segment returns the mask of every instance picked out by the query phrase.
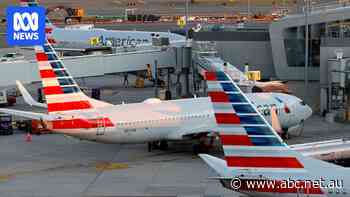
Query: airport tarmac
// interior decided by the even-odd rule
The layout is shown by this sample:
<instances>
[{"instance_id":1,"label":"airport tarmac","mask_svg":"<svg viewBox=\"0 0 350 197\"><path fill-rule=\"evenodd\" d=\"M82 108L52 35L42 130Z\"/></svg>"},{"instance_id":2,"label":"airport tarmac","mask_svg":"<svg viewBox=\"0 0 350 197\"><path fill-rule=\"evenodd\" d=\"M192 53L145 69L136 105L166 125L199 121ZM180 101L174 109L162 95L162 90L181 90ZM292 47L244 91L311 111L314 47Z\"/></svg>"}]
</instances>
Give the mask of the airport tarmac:
<instances>
[{"instance_id":1,"label":"airport tarmac","mask_svg":"<svg viewBox=\"0 0 350 197\"><path fill-rule=\"evenodd\" d=\"M192 154L190 144L171 144L169 151L156 151L149 153L145 144L133 145L101 144L68 138L58 134L34 136L32 142L25 142L25 135L20 132L12 136L6 136L0 137L0 190L1 196L12 197L75 196L181 196L239 196L222 188L219 183L206 178L216 175L198 157ZM317 139L318 133L326 131L331 138L330 133L339 132L333 129L313 130L309 125L318 125L321 121L316 116L306 123L305 134L306 138L299 137L300 141L305 141L311 139ZM210 153L217 155L221 153ZM309 131L313 131L312 135Z\"/></svg>"},{"instance_id":2,"label":"airport tarmac","mask_svg":"<svg viewBox=\"0 0 350 197\"><path fill-rule=\"evenodd\" d=\"M192 153L192 145L188 143L171 143L168 151L155 150L154 152L148 153L146 144L129 145L107 144L100 144L92 142L82 141L56 134L33 136L32 142L25 142L25 134L18 131L12 136L0 136L0 195L6 197L46 197L99 196L228 196L241 196L225 189L218 182L207 178L216 175L200 158ZM154 92L151 82L146 82L146 88L140 89L132 87L136 77L129 75L130 87L125 89L122 85L122 76L112 76L97 77L77 80L81 86L92 88L102 87L102 99L117 104L127 101L129 103L142 101L153 96ZM314 116L305 122L304 130L301 137L294 137L287 142L292 144L339 138L350 138L350 124L327 123L320 117ZM26 106L20 98L19 103L13 108L29 110L33 108ZM35 93L38 83L27 86L31 93ZM219 150L209 153L220 157L223 153Z\"/></svg>"}]
</instances>

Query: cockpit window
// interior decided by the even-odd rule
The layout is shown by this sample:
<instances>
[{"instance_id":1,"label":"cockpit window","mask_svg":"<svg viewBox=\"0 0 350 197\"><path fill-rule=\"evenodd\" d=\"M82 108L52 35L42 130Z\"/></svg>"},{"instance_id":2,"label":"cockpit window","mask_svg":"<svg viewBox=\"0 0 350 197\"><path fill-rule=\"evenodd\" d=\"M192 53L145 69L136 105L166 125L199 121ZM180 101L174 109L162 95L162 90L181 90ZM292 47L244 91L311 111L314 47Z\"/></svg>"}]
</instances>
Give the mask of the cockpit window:
<instances>
[{"instance_id":1,"label":"cockpit window","mask_svg":"<svg viewBox=\"0 0 350 197\"><path fill-rule=\"evenodd\" d=\"M303 101L300 101L300 104L304 106L307 104Z\"/></svg>"}]
</instances>

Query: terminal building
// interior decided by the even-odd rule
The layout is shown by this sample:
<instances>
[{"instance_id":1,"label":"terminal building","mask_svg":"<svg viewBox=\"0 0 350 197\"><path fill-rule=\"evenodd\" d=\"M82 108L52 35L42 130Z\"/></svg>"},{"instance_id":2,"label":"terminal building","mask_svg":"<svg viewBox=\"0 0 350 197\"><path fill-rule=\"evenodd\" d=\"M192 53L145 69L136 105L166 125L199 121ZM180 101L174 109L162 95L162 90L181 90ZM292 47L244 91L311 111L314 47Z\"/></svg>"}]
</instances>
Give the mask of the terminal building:
<instances>
[{"instance_id":1,"label":"terminal building","mask_svg":"<svg viewBox=\"0 0 350 197\"><path fill-rule=\"evenodd\" d=\"M233 65L242 66L247 62L251 65L253 69L260 69L265 78L275 77L281 80L304 80L305 50L305 14L295 14L293 15L288 15L270 24L257 25L255 24L247 24L243 27L226 27L219 31L214 32L209 27L208 29L194 34L194 39L200 41L214 41L216 42L220 57L233 64ZM330 56L335 58L335 53L329 54L321 54L321 48L332 46L333 47L343 47L350 36L350 7L335 7L331 9L329 8L314 10L309 14L308 21L310 30L309 35L310 40L309 43L309 80L320 80L320 68L321 64L326 63Z\"/></svg>"},{"instance_id":2,"label":"terminal building","mask_svg":"<svg viewBox=\"0 0 350 197\"><path fill-rule=\"evenodd\" d=\"M194 34L194 39L198 41L211 41L215 42L218 53L221 58L236 66L241 70L247 62L250 66L251 70L260 70L264 79L276 79L284 81L293 81L297 83L297 95L303 98L303 81L305 78L305 30L306 19L303 13L291 14L269 24L258 25L252 24L239 25L232 27L224 27L219 30L212 28L207 28L200 32ZM314 103L313 108L322 113L332 111L330 98L334 97L339 98L342 108L346 107L346 100L347 78L343 77L343 90L339 93L338 89L330 85L332 80L328 75L329 71L328 67L336 62L337 52L341 51L343 60L350 56L350 7L342 4L335 4L331 6L313 8L308 15L309 35L309 56L308 79L310 83L308 92L310 93L309 97L314 99L304 98L309 103ZM346 69L350 69L349 61L345 61L342 72L346 72ZM339 105L335 108L339 109Z\"/></svg>"}]
</instances>

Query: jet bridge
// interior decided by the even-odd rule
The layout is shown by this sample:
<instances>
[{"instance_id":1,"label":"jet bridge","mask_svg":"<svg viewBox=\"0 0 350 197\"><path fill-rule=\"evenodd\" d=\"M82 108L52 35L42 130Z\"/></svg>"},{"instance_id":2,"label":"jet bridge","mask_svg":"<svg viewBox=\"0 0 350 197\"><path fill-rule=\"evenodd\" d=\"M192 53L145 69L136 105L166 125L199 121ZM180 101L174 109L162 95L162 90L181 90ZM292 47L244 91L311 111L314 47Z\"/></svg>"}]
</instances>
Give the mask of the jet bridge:
<instances>
[{"instance_id":1,"label":"jet bridge","mask_svg":"<svg viewBox=\"0 0 350 197\"><path fill-rule=\"evenodd\" d=\"M110 54L99 54L79 56L69 57L63 57L62 59L68 69L75 78L98 76L117 73L147 70L147 64L153 65L156 59L158 62L158 69L173 67L176 63L175 49L173 48L148 47L141 50L118 52ZM34 52L24 50L25 55L28 59L19 61L0 62L1 71L0 74L0 87L5 87L15 85L15 80L19 80L25 83L30 83L39 81L38 65L34 57ZM5 50L0 48L0 53ZM21 50L19 49L11 49L14 50Z\"/></svg>"},{"instance_id":2,"label":"jet bridge","mask_svg":"<svg viewBox=\"0 0 350 197\"><path fill-rule=\"evenodd\" d=\"M198 42L198 41L194 44L193 55L194 53L193 60L197 66L198 72L202 77L205 71L223 71L227 73L240 87L244 92L252 92L252 89L255 85L254 81L249 80L244 73L228 62L226 62L221 58L219 57L217 52L215 48L215 43L211 42Z\"/></svg>"}]
</instances>

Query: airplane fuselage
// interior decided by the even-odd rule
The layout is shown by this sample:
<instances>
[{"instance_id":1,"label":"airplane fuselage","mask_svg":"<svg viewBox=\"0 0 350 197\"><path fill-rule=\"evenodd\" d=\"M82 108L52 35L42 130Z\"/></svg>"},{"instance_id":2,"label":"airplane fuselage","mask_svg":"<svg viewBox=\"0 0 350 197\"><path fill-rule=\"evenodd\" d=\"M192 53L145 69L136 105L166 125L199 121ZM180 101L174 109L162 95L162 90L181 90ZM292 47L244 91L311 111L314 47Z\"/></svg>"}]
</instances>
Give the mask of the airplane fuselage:
<instances>
[{"instance_id":1,"label":"airplane fuselage","mask_svg":"<svg viewBox=\"0 0 350 197\"><path fill-rule=\"evenodd\" d=\"M147 100L142 103L118 105L111 107L99 109L99 117L108 117L114 126L106 127L103 121L99 122L100 127L88 129L56 130L58 132L84 139L106 143L139 143L163 140L184 140L198 134L212 131L216 126L215 118L211 103L209 97L190 99L184 99L169 101L162 101L154 99ZM269 122L271 119L270 113L272 105L276 107L278 116L281 124L283 128L288 128L297 125L302 121L311 115L311 109L307 106L300 106L300 100L295 97L272 93L259 93L259 97L257 94L247 94L252 101ZM287 106L289 111L285 110Z\"/></svg>"}]
</instances>

